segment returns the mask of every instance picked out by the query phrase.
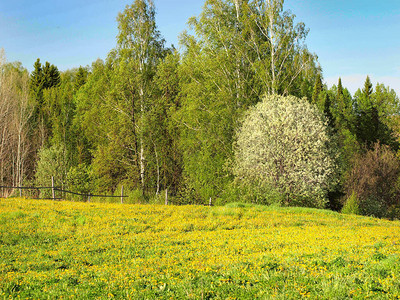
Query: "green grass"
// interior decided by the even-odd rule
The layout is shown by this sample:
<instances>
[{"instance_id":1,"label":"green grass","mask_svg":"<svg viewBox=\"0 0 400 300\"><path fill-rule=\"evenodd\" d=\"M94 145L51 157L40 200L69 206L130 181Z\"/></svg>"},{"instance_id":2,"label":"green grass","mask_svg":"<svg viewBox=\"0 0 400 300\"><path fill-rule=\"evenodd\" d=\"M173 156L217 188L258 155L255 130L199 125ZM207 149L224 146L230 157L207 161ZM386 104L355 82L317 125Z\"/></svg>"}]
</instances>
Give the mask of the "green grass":
<instances>
[{"instance_id":1,"label":"green grass","mask_svg":"<svg viewBox=\"0 0 400 300\"><path fill-rule=\"evenodd\" d=\"M111 204L40 201L17 199L0 199L0 298L54 299L59 298L81 299L108 298L133 299L324 299L395 299L400 297L400 223L321 210L305 208L270 207L238 203L215 207Z\"/></svg>"}]
</instances>

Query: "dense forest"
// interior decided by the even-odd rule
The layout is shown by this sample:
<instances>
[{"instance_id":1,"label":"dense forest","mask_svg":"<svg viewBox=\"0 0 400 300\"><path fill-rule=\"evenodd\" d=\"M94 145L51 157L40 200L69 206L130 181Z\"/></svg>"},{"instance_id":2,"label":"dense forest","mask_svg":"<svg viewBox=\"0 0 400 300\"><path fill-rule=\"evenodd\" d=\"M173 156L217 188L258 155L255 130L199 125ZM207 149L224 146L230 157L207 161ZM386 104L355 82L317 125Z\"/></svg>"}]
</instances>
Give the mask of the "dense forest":
<instances>
[{"instance_id":1,"label":"dense forest","mask_svg":"<svg viewBox=\"0 0 400 300\"><path fill-rule=\"evenodd\" d=\"M53 175L57 185L78 192L115 193L123 185L130 198L146 202L167 190L172 202L178 204L205 204L211 198L216 205L239 200L266 204L297 205L320 207L382 217L400 217L399 103L396 92L383 84L373 86L368 75L364 85L353 96L340 81L329 89L325 84L317 55L309 51L306 44L308 30L304 23L295 23L295 15L283 9L283 0L207 0L200 15L189 20L190 31L184 31L180 36L180 50L167 47L155 21L155 6L151 0L136 0L117 16L119 31L116 44L104 61L99 59L88 66L60 72L57 67L38 58L31 74L19 63L6 62L4 50L0 55L0 186L49 185ZM254 175L237 167L252 168L249 164L240 164L237 159L249 157L243 146L249 139L243 134L245 121L260 103L271 101L287 101L289 95L291 108L289 117L308 113L292 123L307 136L312 126L304 127L300 124L315 116L316 124L321 120L326 137L320 151L330 153L329 162L324 165L331 171L322 170L327 157L318 166L319 173L329 177L329 184L318 185L318 194L298 192L295 184L307 178L300 172L291 172L292 163L285 164L285 172L273 174L277 179L261 189ZM275 130L276 138L268 133L272 143L278 139L280 130ZM264 105L268 112L279 105ZM277 109L270 116L281 115ZM255 157L253 163L263 163ZM289 174L299 174L296 180ZM297 133L294 140L302 141ZM313 155L306 159L312 164ZM267 173L253 165L262 174Z\"/></svg>"}]
</instances>

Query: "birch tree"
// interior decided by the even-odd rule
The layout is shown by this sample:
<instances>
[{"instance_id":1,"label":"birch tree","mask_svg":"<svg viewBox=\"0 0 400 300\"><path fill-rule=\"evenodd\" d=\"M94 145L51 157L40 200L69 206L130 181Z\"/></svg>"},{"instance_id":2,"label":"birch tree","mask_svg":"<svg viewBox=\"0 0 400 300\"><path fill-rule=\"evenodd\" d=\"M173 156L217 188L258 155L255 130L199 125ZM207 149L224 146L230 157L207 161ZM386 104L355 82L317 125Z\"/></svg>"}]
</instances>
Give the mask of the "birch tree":
<instances>
[{"instance_id":1,"label":"birch tree","mask_svg":"<svg viewBox=\"0 0 400 300\"><path fill-rule=\"evenodd\" d=\"M16 83L16 91L15 91L17 98L13 121L15 125L16 141L15 164L15 185L22 186L27 174L27 160L32 150L31 147L32 145L30 141L30 123L33 112L33 106L29 100L29 76L26 70L19 74Z\"/></svg>"},{"instance_id":2,"label":"birch tree","mask_svg":"<svg viewBox=\"0 0 400 300\"><path fill-rule=\"evenodd\" d=\"M295 16L289 11L283 11L284 0L264 0L244 1L241 3L236 0L236 5L241 6L244 13L243 25L248 35L241 35L246 38L241 40L248 45L256 55L255 61L251 56L245 56L256 71L262 83L265 85L267 94L279 94L286 95L295 93L296 81L300 80L305 77L315 77L318 72L318 67L316 64L317 57L309 52L305 44L305 40L309 31L302 22L295 24L294 21Z\"/></svg>"},{"instance_id":3,"label":"birch tree","mask_svg":"<svg viewBox=\"0 0 400 300\"><path fill-rule=\"evenodd\" d=\"M12 125L11 121L13 113L13 107L12 94L13 94L10 82L10 78L7 74L5 53L4 55L4 49L0 49L0 184L2 185L11 184L10 180L9 180L12 168L11 160L10 156L12 152Z\"/></svg>"},{"instance_id":4,"label":"birch tree","mask_svg":"<svg viewBox=\"0 0 400 300\"><path fill-rule=\"evenodd\" d=\"M30 133L30 119L33 112L33 108L29 100L29 76L27 70L23 69L19 63L6 63L4 52L0 53L0 184L5 185L21 186L28 175L28 165L27 160L28 156L31 152Z\"/></svg>"},{"instance_id":5,"label":"birch tree","mask_svg":"<svg viewBox=\"0 0 400 300\"><path fill-rule=\"evenodd\" d=\"M117 47L109 53L105 63L99 62L95 63L85 85L80 88L76 95L78 112L75 123L84 130L86 137L91 145L93 158L92 163L96 184L99 190L114 190L120 182L133 189L139 189L144 193L147 187L155 183L152 177L154 167L160 175L161 150L157 139L151 131L153 124L149 124L152 119L150 115L157 97L158 89L154 79L158 65L164 55L164 41L157 30L155 22L155 8L152 1L136 0L132 5L128 5L123 12L118 15L118 26Z\"/></svg>"},{"instance_id":6,"label":"birch tree","mask_svg":"<svg viewBox=\"0 0 400 300\"><path fill-rule=\"evenodd\" d=\"M143 192L145 187L146 159L146 155L145 150L147 146L141 124L147 111L149 110L150 100L154 92L153 78L155 73L157 64L162 54L164 41L156 27L155 16L155 7L152 0L135 0L133 4L127 6L123 12L117 16L119 33L117 37L117 51L132 79L130 83L135 91L132 95L131 100L132 106L131 119L134 124L134 128L137 132L140 170L140 179ZM138 111L135 111L135 107L139 107Z\"/></svg>"},{"instance_id":7,"label":"birch tree","mask_svg":"<svg viewBox=\"0 0 400 300\"><path fill-rule=\"evenodd\" d=\"M287 12L283 12L283 1L215 0L207 0L200 15L189 20L189 25L194 35L184 33L181 37L184 53L180 70L182 79L181 84L182 106L179 115L185 179L188 190L195 191L191 198L205 199L223 197L233 177L227 166L232 159L234 134L243 113L248 107L259 102L263 94L293 94L299 96L309 96L303 94L303 90L312 90L318 70L315 56L309 54L303 42L307 32L304 25L294 26L294 16ZM304 82L310 87L303 89Z\"/></svg>"}]
</instances>

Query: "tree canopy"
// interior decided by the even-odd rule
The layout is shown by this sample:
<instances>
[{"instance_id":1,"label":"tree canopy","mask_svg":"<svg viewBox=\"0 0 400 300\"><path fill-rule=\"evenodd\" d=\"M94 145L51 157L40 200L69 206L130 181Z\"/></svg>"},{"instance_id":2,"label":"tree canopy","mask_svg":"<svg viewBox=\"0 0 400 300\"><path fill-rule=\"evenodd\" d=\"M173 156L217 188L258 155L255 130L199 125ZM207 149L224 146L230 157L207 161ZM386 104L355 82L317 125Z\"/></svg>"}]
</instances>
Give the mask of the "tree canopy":
<instances>
[{"instance_id":1,"label":"tree canopy","mask_svg":"<svg viewBox=\"0 0 400 300\"><path fill-rule=\"evenodd\" d=\"M135 0L117 15L118 31L115 46L104 59L98 59L88 66L61 71L43 58L37 59L30 74L20 63L8 63L0 51L0 182L4 185L44 183L50 171L61 172L57 178L59 184L81 191L113 194L122 185L134 201L157 199L166 191L170 202L174 203L221 204L232 201L278 202L285 205L325 206L338 211L350 197L356 206L362 205L347 187L355 166L380 144L392 160L398 159L400 130L399 99L394 90L381 83L373 85L370 76L353 96L339 77L336 85L328 87L316 54L309 51L306 43L309 30L304 23L298 22L293 12L284 10L284 0L206 0L200 14L189 19L188 30L179 35L180 51L167 47L156 23L156 8L153 0Z\"/></svg>"}]
</instances>

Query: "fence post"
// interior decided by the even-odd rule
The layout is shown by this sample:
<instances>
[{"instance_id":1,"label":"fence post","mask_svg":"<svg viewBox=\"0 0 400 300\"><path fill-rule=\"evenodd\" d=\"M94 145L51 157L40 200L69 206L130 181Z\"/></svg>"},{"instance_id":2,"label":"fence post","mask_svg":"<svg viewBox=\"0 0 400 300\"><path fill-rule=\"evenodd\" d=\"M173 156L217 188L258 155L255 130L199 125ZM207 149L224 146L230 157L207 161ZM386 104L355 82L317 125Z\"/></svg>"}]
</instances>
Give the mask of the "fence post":
<instances>
[{"instance_id":1,"label":"fence post","mask_svg":"<svg viewBox=\"0 0 400 300\"><path fill-rule=\"evenodd\" d=\"M210 196L209 202L209 206L212 206L212 198Z\"/></svg>"},{"instance_id":2,"label":"fence post","mask_svg":"<svg viewBox=\"0 0 400 300\"><path fill-rule=\"evenodd\" d=\"M89 191L88 197L88 201L89 203L91 199L91 195Z\"/></svg>"},{"instance_id":3,"label":"fence post","mask_svg":"<svg viewBox=\"0 0 400 300\"><path fill-rule=\"evenodd\" d=\"M22 198L22 189L23 188L19 187L19 197Z\"/></svg>"},{"instance_id":4,"label":"fence post","mask_svg":"<svg viewBox=\"0 0 400 300\"><path fill-rule=\"evenodd\" d=\"M121 189L121 204L123 204L123 197L124 187L122 184Z\"/></svg>"},{"instance_id":5,"label":"fence post","mask_svg":"<svg viewBox=\"0 0 400 300\"><path fill-rule=\"evenodd\" d=\"M168 190L166 187L165 194L165 205L168 205Z\"/></svg>"},{"instance_id":6,"label":"fence post","mask_svg":"<svg viewBox=\"0 0 400 300\"><path fill-rule=\"evenodd\" d=\"M54 178L52 175L52 197L54 201L55 199L55 195L54 182Z\"/></svg>"}]
</instances>

